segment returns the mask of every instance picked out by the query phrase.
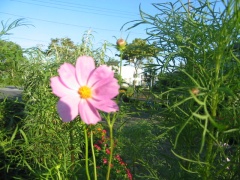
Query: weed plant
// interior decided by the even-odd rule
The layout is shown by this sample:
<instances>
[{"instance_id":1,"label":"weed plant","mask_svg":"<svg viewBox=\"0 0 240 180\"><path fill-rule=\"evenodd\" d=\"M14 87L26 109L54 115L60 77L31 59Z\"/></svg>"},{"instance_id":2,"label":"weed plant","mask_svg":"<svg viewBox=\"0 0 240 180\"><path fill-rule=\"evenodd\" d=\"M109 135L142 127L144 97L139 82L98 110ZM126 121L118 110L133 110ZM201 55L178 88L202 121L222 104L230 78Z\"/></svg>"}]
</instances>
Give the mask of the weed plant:
<instances>
[{"instance_id":1,"label":"weed plant","mask_svg":"<svg viewBox=\"0 0 240 180\"><path fill-rule=\"evenodd\" d=\"M183 4L180 0L173 3L158 3L152 5L159 10L159 14L151 15L140 9L141 19L128 23L130 29L143 24L147 25L148 40L156 45L162 51L156 58L157 63L153 67L160 69L159 82L153 89L148 91L141 89L135 92L134 99L130 97L125 103L121 98L119 102L120 110L116 116L116 123L114 127L115 145L116 153L122 156L114 156L113 162L118 164L114 167L114 179L128 179L127 173L118 175L119 169L115 168L125 161L123 169L128 168L133 175L133 179L234 179L239 179L240 158L239 83L239 47L240 21L239 0L205 1L197 0L194 7L188 8L188 4ZM77 57L83 55L88 55L97 60L96 64L105 64L105 57L106 43L101 49L93 50L89 31L83 37L82 44L70 47L58 40L53 41L47 52L37 48L32 48L25 51L27 61L20 65L24 71L19 82L23 82L24 91L22 95L22 101L6 99L0 101L0 179L87 179L85 172L85 150L84 131L85 125L78 119L69 123L63 123L59 117L56 108L57 99L52 93L50 87L50 77L56 76L59 65L66 61L74 64ZM105 118L102 123L88 128L97 133L94 139L97 157L97 164L102 168L99 172L106 173L105 159L108 155L109 142L98 144L103 129L107 129ZM93 177L93 162L89 153L89 160L90 176ZM225 7L219 12L219 2ZM0 35L6 34L8 29L4 28ZM104 175L100 174L99 179L104 179ZM145 100L137 98L144 96ZM103 138L108 138L109 132ZM20 23L16 21L16 26ZM106 118L106 114L101 114Z\"/></svg>"},{"instance_id":2,"label":"weed plant","mask_svg":"<svg viewBox=\"0 0 240 180\"><path fill-rule=\"evenodd\" d=\"M157 65L163 74L159 74L160 81L167 77L167 85L163 89L163 84L159 84L159 92L155 91L154 94L156 102L162 101L166 107L164 111L156 112L161 118L156 118L162 126L164 126L169 130L167 136L172 145L172 155L178 158L178 163L181 169L187 172L187 176L180 172L175 179L239 179L239 173L239 136L239 81L238 77L239 71L239 37L240 31L239 27L240 23L239 14L239 1L199 1L189 8L189 4L184 4L180 1L173 3L157 3L152 5L159 10L158 14L152 15L148 14L141 9L141 20L133 21L128 29L144 24L149 26L146 31L149 36L148 40L156 43L159 48L162 49L162 53L156 58L158 63ZM158 168L158 176L151 177L161 179L162 168ZM220 3L224 8L224 10L219 10ZM152 151L153 154L158 152ZM168 78L168 74L172 77ZM152 170L156 169L152 166ZM133 148L138 146L133 145Z\"/></svg>"}]
</instances>

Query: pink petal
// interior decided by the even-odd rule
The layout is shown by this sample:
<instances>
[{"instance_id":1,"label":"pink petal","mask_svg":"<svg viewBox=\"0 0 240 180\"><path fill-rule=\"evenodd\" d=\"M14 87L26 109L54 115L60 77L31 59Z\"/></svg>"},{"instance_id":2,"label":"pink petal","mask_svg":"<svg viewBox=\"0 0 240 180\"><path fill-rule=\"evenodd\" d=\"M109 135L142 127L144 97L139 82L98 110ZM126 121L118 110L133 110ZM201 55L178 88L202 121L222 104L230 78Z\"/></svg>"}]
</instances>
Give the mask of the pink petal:
<instances>
[{"instance_id":1,"label":"pink petal","mask_svg":"<svg viewBox=\"0 0 240 180\"><path fill-rule=\"evenodd\" d=\"M95 63L92 57L86 56L82 56L78 58L76 64L76 74L78 81L79 82L81 86L83 86L87 84L87 81L90 75L95 68Z\"/></svg>"},{"instance_id":2,"label":"pink petal","mask_svg":"<svg viewBox=\"0 0 240 180\"><path fill-rule=\"evenodd\" d=\"M67 95L70 95L76 93L76 91L74 91L68 88L62 83L61 79L57 76L55 77L53 77L49 80L51 81L50 83L52 90L55 95L59 97L63 97Z\"/></svg>"},{"instance_id":3,"label":"pink petal","mask_svg":"<svg viewBox=\"0 0 240 180\"><path fill-rule=\"evenodd\" d=\"M116 102L112 100L109 99L109 100L98 101L93 99L90 99L89 101L92 105L93 106L98 109L105 112L109 113L110 112L115 112L119 110L119 108Z\"/></svg>"},{"instance_id":4,"label":"pink petal","mask_svg":"<svg viewBox=\"0 0 240 180\"><path fill-rule=\"evenodd\" d=\"M119 90L120 86L118 84L117 80L114 78L109 78L107 79L103 79L94 84L94 86L92 88L93 94L93 98L95 99L102 100L111 99L118 95L119 94Z\"/></svg>"},{"instance_id":5,"label":"pink petal","mask_svg":"<svg viewBox=\"0 0 240 180\"><path fill-rule=\"evenodd\" d=\"M95 124L101 120L101 118L99 114L99 113L96 108L94 108L90 103L89 104L87 100L84 99L83 98L79 104L79 113L82 120L83 121L87 124Z\"/></svg>"},{"instance_id":6,"label":"pink petal","mask_svg":"<svg viewBox=\"0 0 240 180\"><path fill-rule=\"evenodd\" d=\"M73 96L65 96L61 98L58 102L57 106L58 112L63 121L66 122L72 121L78 114L78 107L80 100L80 98L76 96L72 95Z\"/></svg>"},{"instance_id":7,"label":"pink petal","mask_svg":"<svg viewBox=\"0 0 240 180\"><path fill-rule=\"evenodd\" d=\"M114 73L111 69L111 68L105 65L102 65L95 69L89 78L88 82L88 86L90 86L90 87L94 85L94 84L100 80L108 78L112 78L114 77Z\"/></svg>"},{"instance_id":8,"label":"pink petal","mask_svg":"<svg viewBox=\"0 0 240 180\"><path fill-rule=\"evenodd\" d=\"M71 89L78 90L79 86L80 86L78 82L77 81L75 74L75 68L72 64L66 63L62 64L58 70L59 75L62 81L67 87Z\"/></svg>"}]
</instances>

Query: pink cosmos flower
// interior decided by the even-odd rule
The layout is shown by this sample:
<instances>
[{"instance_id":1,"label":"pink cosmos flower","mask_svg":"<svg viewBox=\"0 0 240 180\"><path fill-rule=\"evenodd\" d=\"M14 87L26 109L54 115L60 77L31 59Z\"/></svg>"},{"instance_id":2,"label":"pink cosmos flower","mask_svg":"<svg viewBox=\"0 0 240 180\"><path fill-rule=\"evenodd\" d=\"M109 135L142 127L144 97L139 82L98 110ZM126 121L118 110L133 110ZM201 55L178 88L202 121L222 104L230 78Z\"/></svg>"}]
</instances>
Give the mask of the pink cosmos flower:
<instances>
[{"instance_id":1,"label":"pink cosmos flower","mask_svg":"<svg viewBox=\"0 0 240 180\"><path fill-rule=\"evenodd\" d=\"M114 112L119 110L118 105L112 99L118 94L119 88L117 81L114 77L114 73L110 68L105 65L95 68L95 64L93 58L88 56L82 56L77 59L75 68L72 64L64 63L58 70L59 76L53 77L51 79L51 87L54 94L60 98L57 104L58 113L64 122L68 122L72 120L79 114L82 120L87 124L95 124L101 120L98 110L100 110L108 113L110 112Z\"/></svg>"}]
</instances>

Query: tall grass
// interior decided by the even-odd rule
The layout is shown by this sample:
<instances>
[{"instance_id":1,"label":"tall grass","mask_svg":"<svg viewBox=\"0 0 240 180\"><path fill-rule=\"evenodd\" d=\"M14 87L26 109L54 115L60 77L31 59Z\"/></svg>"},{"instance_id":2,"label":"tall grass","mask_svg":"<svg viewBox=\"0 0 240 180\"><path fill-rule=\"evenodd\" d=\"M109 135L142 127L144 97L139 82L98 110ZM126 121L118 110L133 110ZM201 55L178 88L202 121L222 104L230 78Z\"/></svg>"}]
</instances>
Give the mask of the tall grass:
<instances>
[{"instance_id":1,"label":"tall grass","mask_svg":"<svg viewBox=\"0 0 240 180\"><path fill-rule=\"evenodd\" d=\"M235 144L239 141L239 79L237 78L239 75L239 36L240 32L239 25L239 1L199 1L188 10L188 4L184 4L180 1L173 3L157 3L152 5L159 10L159 13L154 15L148 14L140 9L141 16L141 20L133 21L129 28L130 29L145 23L149 26L146 31L149 36L147 40L155 42L160 49L162 49L162 53L156 58L158 62L157 66L162 70L163 76L159 75L160 80L166 78L166 72L173 71L171 78L168 78L168 89L161 90L162 84L159 86L162 93L156 92L154 93L156 100L165 102L166 110L157 113L165 119L159 122L164 126L168 127L173 129L168 134L173 147L171 151L179 160L178 162L182 170L185 170L191 178L210 179L218 178L223 179L237 179L239 176L239 145ZM221 11L218 10L220 4L225 8Z\"/></svg>"},{"instance_id":2,"label":"tall grass","mask_svg":"<svg viewBox=\"0 0 240 180\"><path fill-rule=\"evenodd\" d=\"M114 148L126 163L133 175L133 179L239 179L240 150L239 93L239 36L240 32L239 5L239 0L220 1L202 1L198 0L195 7L188 9L188 5L178 1L174 4L164 3L152 4L160 12L154 15L148 14L140 9L141 19L137 21L133 21L129 28L133 28L142 24L148 25L147 33L149 42L154 41L157 47L163 51L156 57L157 64L153 67L160 69L159 84L149 91L138 89L136 97L145 97L146 101L138 99L119 100L120 111L114 115L116 121L114 125ZM1 159L0 168L0 179L87 179L85 172L85 149L84 130L86 126L78 119L69 123L62 123L56 109L57 98L52 94L50 87L50 77L57 75L57 70L63 62L75 63L76 58L81 55L88 55L94 57L98 65L106 63L106 43L99 49L93 49L91 36L88 32L83 38L82 43L75 46L72 52L68 46L59 46L53 43L48 52L35 47L25 51L27 60L21 67L25 72L21 74L24 90L22 97L22 101L5 99L0 102L0 155ZM102 114L105 119L99 124L90 128L94 132L108 127L106 120L108 116ZM103 158L108 157L103 152L96 151L96 165L104 166ZM90 177L94 175L92 154L90 152L89 159ZM105 179L106 168L99 170L99 179ZM111 177L118 178L118 166L114 166ZM102 135L96 133L93 142L98 142ZM218 11L218 2L225 7L222 11ZM120 179L128 179L124 174ZM104 148L109 147L109 141ZM113 163L118 162L113 157Z\"/></svg>"}]
</instances>

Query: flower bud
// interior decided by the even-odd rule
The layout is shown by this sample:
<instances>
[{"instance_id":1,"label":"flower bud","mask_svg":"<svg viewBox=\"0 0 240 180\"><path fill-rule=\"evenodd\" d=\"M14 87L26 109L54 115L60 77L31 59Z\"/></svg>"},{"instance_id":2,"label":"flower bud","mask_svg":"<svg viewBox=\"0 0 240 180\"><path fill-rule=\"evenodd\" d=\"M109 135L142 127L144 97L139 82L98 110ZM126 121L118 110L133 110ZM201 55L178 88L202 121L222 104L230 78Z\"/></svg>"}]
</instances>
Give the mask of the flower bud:
<instances>
[{"instance_id":1,"label":"flower bud","mask_svg":"<svg viewBox=\"0 0 240 180\"><path fill-rule=\"evenodd\" d=\"M195 95L198 95L200 91L198 88L194 88L190 91Z\"/></svg>"},{"instance_id":2,"label":"flower bud","mask_svg":"<svg viewBox=\"0 0 240 180\"><path fill-rule=\"evenodd\" d=\"M125 49L126 47L126 41L124 39L120 38L121 39L118 39L116 43L117 47L118 50L121 51Z\"/></svg>"}]
</instances>

